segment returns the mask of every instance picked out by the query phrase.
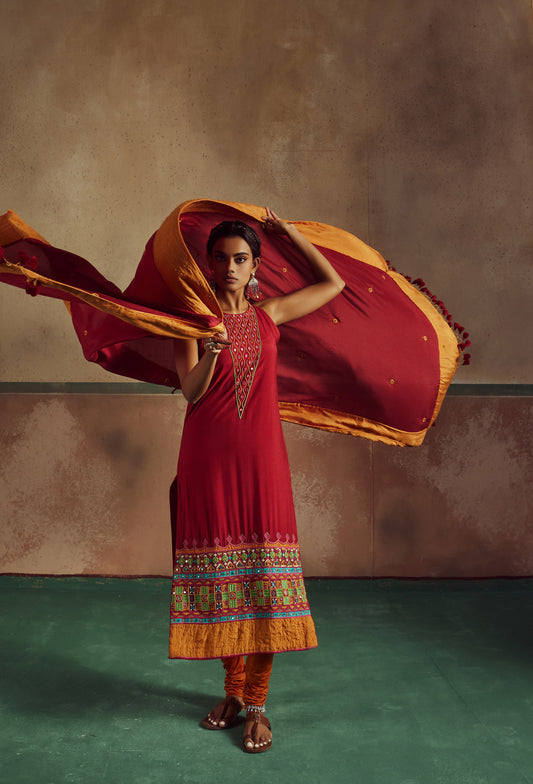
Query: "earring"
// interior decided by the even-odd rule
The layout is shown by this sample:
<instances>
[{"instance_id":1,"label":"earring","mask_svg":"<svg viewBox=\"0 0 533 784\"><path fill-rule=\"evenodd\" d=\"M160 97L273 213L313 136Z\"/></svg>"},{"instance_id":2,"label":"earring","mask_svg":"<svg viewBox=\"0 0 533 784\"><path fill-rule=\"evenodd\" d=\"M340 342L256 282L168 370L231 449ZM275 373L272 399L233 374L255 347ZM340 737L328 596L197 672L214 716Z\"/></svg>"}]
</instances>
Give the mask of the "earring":
<instances>
[{"instance_id":1,"label":"earring","mask_svg":"<svg viewBox=\"0 0 533 784\"><path fill-rule=\"evenodd\" d=\"M262 298L262 293L260 290L258 281L253 271L247 284L246 289L246 296L249 298L257 301Z\"/></svg>"}]
</instances>

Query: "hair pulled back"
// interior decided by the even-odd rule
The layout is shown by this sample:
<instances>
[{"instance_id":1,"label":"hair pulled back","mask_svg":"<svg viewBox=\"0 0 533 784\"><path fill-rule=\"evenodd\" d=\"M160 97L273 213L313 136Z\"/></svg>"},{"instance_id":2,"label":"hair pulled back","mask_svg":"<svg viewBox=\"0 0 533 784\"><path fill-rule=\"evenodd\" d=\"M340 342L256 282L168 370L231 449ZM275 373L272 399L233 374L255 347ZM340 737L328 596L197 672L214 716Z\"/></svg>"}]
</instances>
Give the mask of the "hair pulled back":
<instances>
[{"instance_id":1,"label":"hair pulled back","mask_svg":"<svg viewBox=\"0 0 533 784\"><path fill-rule=\"evenodd\" d=\"M207 252L210 257L215 244L220 238L236 237L240 237L246 241L250 248L254 259L260 256L261 240L253 228L243 221L237 220L233 221L224 221L218 224L211 230L207 244Z\"/></svg>"}]
</instances>

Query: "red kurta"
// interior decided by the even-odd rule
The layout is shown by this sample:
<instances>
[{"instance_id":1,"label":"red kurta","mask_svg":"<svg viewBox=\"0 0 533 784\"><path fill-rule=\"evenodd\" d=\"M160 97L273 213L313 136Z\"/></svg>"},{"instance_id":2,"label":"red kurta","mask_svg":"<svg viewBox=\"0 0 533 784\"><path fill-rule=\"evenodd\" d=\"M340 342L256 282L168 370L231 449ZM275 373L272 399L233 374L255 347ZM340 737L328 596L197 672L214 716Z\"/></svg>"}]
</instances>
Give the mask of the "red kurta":
<instances>
[{"instance_id":1,"label":"red kurta","mask_svg":"<svg viewBox=\"0 0 533 784\"><path fill-rule=\"evenodd\" d=\"M244 314L223 316L232 345L220 353L209 389L197 403L188 407L182 437L178 467L178 497L175 565L171 609L170 657L182 658L207 658L256 652L277 652L315 647L316 637L305 592L301 567L288 462L279 413L277 389L277 327L261 308L250 306Z\"/></svg>"}]
</instances>

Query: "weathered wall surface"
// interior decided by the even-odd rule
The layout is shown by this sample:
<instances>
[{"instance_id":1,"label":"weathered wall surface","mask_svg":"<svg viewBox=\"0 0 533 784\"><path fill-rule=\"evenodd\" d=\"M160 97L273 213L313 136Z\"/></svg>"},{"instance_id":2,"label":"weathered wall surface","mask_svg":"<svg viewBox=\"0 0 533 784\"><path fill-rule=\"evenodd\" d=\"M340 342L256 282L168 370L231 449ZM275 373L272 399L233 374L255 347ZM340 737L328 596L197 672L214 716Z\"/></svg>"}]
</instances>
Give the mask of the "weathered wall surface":
<instances>
[{"instance_id":1,"label":"weathered wall surface","mask_svg":"<svg viewBox=\"0 0 533 784\"><path fill-rule=\"evenodd\" d=\"M526 479L533 473L533 451L530 435L533 424L533 398L475 398L451 396L446 400L439 420L420 449L393 448L351 437L285 424L304 572L314 576L484 577L498 575L520 576L533 574L532 485ZM175 470L184 403L182 396L138 395L7 395L3 395L0 415L3 473L0 488L3 511L0 572L64 574L166 575L171 573L171 554L168 491Z\"/></svg>"},{"instance_id":2,"label":"weathered wall surface","mask_svg":"<svg viewBox=\"0 0 533 784\"><path fill-rule=\"evenodd\" d=\"M51 242L84 256L121 287L130 281L146 240L180 201L199 196L271 205L285 217L323 220L348 229L381 251L400 271L421 276L472 334L473 364L457 372L458 383L533 384L532 256L533 242L533 25L530 0L379 0L271 0L267 6L258 0L1 0L0 212L12 207ZM159 574L168 572L166 494L175 466L184 401L176 396L69 395L69 384L122 381L84 361L62 304L0 288L0 393L8 382L39 382L39 396L1 394L3 473L0 570L49 573ZM286 426L306 574L466 576L532 574L533 543L529 534L531 451L525 435L531 413L531 397L451 397L421 450L400 450L340 436ZM49 382L64 382L63 394L46 394Z\"/></svg>"},{"instance_id":3,"label":"weathered wall surface","mask_svg":"<svg viewBox=\"0 0 533 784\"><path fill-rule=\"evenodd\" d=\"M531 257L533 238L531 183L533 179L533 26L530 0L474 0L443 3L438 0L271 0L267 9L261 0L61 0L2 0L0 130L4 148L0 161L0 209L11 207L52 242L88 258L120 286L128 284L146 241L176 204L191 197L209 197L271 205L286 217L323 220L350 230L383 252L401 271L422 276L460 321L467 323L475 346L475 363L457 379L474 382L527 383L532 382ZM1 379L13 381L103 381L105 373L83 362L62 308L56 303L31 302L23 293L0 291L1 329L11 337L2 350Z\"/></svg>"}]
</instances>

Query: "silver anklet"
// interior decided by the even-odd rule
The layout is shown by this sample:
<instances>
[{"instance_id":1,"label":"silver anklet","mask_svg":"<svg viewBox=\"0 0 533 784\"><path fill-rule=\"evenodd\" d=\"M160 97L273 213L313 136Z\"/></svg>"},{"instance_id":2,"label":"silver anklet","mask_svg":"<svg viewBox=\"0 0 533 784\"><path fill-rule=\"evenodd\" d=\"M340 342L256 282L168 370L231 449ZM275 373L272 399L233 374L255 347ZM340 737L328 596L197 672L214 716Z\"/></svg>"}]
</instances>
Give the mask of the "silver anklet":
<instances>
[{"instance_id":1,"label":"silver anklet","mask_svg":"<svg viewBox=\"0 0 533 784\"><path fill-rule=\"evenodd\" d=\"M254 711L259 712L264 714L265 712L265 707L264 705L260 706L254 705L245 705L245 711Z\"/></svg>"}]
</instances>

